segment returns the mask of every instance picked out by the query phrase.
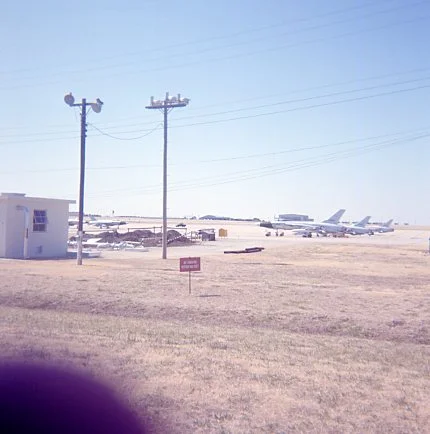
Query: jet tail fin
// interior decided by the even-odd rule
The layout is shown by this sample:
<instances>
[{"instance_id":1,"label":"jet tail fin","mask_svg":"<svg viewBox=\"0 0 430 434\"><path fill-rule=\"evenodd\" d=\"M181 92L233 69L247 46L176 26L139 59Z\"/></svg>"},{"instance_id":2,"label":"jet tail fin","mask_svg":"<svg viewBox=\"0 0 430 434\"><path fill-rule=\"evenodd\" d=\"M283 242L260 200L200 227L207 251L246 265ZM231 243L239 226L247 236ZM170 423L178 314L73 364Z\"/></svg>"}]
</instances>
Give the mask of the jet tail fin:
<instances>
[{"instance_id":1,"label":"jet tail fin","mask_svg":"<svg viewBox=\"0 0 430 434\"><path fill-rule=\"evenodd\" d=\"M393 219L391 219L382 225L385 227L390 227L393 222Z\"/></svg>"},{"instance_id":2,"label":"jet tail fin","mask_svg":"<svg viewBox=\"0 0 430 434\"><path fill-rule=\"evenodd\" d=\"M369 223L371 216L366 216L366 217L355 225L356 226L360 227L364 227Z\"/></svg>"},{"instance_id":3,"label":"jet tail fin","mask_svg":"<svg viewBox=\"0 0 430 434\"><path fill-rule=\"evenodd\" d=\"M340 209L333 215L328 219L323 222L324 223L330 223L337 224L342 216L344 214L346 210L344 209Z\"/></svg>"}]
</instances>

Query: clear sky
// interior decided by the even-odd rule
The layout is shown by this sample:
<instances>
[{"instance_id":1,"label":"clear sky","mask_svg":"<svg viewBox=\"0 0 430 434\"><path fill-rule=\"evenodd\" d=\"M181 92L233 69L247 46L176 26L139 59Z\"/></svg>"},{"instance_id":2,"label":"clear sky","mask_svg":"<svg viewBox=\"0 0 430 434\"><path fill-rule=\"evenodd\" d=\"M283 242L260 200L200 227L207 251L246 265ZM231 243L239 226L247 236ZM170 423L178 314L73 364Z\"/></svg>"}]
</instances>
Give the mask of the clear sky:
<instances>
[{"instance_id":1,"label":"clear sky","mask_svg":"<svg viewBox=\"0 0 430 434\"><path fill-rule=\"evenodd\" d=\"M103 214L160 216L162 212L162 113L145 109L151 95L162 99L167 91L192 99L188 107L176 109L169 114L169 178L168 213L171 217L210 214L268 219L279 213L304 213L318 219L327 217L340 208L347 208L346 219L356 220L370 214L375 221L393 218L401 222L430 223L430 203L428 197L430 154L430 57L427 50L430 37L430 2L409 0L220 0L213 2L198 0L104 0L63 2L42 0L38 2L3 2L0 17L1 56L0 73L0 192L24 192L32 196L78 199L80 111L64 104L63 96L71 91L77 100L104 101L102 113L88 113L85 211Z\"/></svg>"}]
</instances>

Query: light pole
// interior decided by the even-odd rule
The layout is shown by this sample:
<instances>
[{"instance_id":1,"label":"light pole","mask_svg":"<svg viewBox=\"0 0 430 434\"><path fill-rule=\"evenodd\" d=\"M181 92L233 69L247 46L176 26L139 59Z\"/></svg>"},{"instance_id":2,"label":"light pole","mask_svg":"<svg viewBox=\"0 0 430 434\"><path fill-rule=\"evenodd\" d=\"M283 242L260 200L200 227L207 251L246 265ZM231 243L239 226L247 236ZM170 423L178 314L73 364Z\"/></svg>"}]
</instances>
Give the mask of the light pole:
<instances>
[{"instance_id":1,"label":"light pole","mask_svg":"<svg viewBox=\"0 0 430 434\"><path fill-rule=\"evenodd\" d=\"M84 192L85 170L85 157L86 131L87 124L86 122L87 110L91 109L96 113L100 113L103 103L100 99L97 98L95 103L88 103L84 97L81 103L75 103L75 99L71 93L68 93L64 98L65 103L71 107L81 107L81 130L80 153L80 178L79 201L78 235L77 244L77 265L82 265L82 254L83 232L84 206Z\"/></svg>"},{"instance_id":2,"label":"light pole","mask_svg":"<svg viewBox=\"0 0 430 434\"><path fill-rule=\"evenodd\" d=\"M187 106L190 100L187 98L182 98L180 94L171 98L167 92L164 100L155 100L151 96L150 105L145 107L148 109L156 109L162 111L164 116L164 141L163 164L163 218L162 241L162 258L167 259L167 142L168 120L168 113L174 108Z\"/></svg>"}]
</instances>

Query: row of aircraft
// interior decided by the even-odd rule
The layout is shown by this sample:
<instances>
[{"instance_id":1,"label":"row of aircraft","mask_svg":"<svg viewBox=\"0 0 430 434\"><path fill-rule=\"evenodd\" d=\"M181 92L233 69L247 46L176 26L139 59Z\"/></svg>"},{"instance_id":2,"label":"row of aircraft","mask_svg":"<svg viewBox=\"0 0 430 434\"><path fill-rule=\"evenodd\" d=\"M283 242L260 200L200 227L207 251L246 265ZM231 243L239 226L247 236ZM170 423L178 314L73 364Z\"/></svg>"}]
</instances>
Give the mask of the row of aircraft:
<instances>
[{"instance_id":1,"label":"row of aircraft","mask_svg":"<svg viewBox=\"0 0 430 434\"><path fill-rule=\"evenodd\" d=\"M391 225L393 221L392 219L380 226L374 225L368 226L370 220L370 216L366 216L363 220L355 224L343 224L339 222L346 210L344 209L340 209L328 219L321 222L307 221L288 221L264 222L260 223L261 227L278 230L292 230L296 235L300 235L304 237L311 237L313 233L319 235L347 234L352 235L364 235L362 234L373 235L376 233L382 233L393 232L394 228Z\"/></svg>"},{"instance_id":2,"label":"row of aircraft","mask_svg":"<svg viewBox=\"0 0 430 434\"><path fill-rule=\"evenodd\" d=\"M99 219L101 220L86 220L85 223L93 226L101 228L118 227L122 225L126 225L127 223L126 221L114 220L103 220ZM76 226L80 223L78 219L69 219L68 222L69 226Z\"/></svg>"}]
</instances>

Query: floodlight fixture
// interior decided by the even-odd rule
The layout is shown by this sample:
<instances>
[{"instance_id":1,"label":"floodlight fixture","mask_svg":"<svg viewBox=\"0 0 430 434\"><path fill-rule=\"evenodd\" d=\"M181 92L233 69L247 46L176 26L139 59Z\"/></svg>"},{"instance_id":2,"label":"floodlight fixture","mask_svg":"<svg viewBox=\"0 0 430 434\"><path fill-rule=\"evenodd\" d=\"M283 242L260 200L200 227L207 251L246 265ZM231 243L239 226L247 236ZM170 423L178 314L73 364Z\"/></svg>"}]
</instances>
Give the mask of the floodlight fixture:
<instances>
[{"instance_id":1,"label":"floodlight fixture","mask_svg":"<svg viewBox=\"0 0 430 434\"><path fill-rule=\"evenodd\" d=\"M97 103L91 103L90 105L92 109L95 113L100 113L102 108L102 105Z\"/></svg>"},{"instance_id":2,"label":"floodlight fixture","mask_svg":"<svg viewBox=\"0 0 430 434\"><path fill-rule=\"evenodd\" d=\"M70 93L65 95L64 100L66 104L72 107L73 106L75 102L75 98L73 96L71 92Z\"/></svg>"}]
</instances>

